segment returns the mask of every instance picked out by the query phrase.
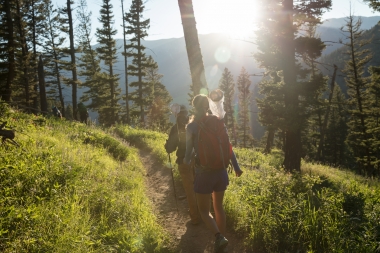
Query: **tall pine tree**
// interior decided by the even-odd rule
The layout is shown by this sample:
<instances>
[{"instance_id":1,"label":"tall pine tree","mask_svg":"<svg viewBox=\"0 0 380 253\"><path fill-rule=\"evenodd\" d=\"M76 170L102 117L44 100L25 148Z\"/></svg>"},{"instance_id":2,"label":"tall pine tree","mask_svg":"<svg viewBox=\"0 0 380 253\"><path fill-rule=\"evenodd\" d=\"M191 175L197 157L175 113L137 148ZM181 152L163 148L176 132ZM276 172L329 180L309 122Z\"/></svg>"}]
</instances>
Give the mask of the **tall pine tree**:
<instances>
[{"instance_id":1,"label":"tall pine tree","mask_svg":"<svg viewBox=\"0 0 380 253\"><path fill-rule=\"evenodd\" d=\"M251 93L250 88L251 82L249 79L249 75L243 66L237 81L237 86L239 93L238 95L239 101L238 122L237 133L239 145L245 148L249 146L253 139L253 138L250 132L250 118L249 120L250 110L249 112Z\"/></svg>"},{"instance_id":2,"label":"tall pine tree","mask_svg":"<svg viewBox=\"0 0 380 253\"><path fill-rule=\"evenodd\" d=\"M146 75L143 80L148 84L151 89L151 95L146 96L152 99L147 105L147 118L148 128L159 130L166 133L170 125L169 121L170 113L169 105L172 100L172 98L166 88L161 82L163 75L158 73L158 65L150 55L148 58L148 66L144 71Z\"/></svg>"},{"instance_id":3,"label":"tall pine tree","mask_svg":"<svg viewBox=\"0 0 380 253\"><path fill-rule=\"evenodd\" d=\"M308 41L306 48L297 48L304 45L299 38L305 37L301 40L306 41L308 36L302 36L297 30L307 25L309 21L314 22L320 18L324 9L331 7L331 0L316 1L310 0L297 1L294 5L293 0L272 0L268 1L261 1L265 13L262 17L256 41L259 51L255 56L261 67L266 69L266 75L279 76L277 85L270 86L282 93L278 104L283 108L281 113L275 113L281 115L281 119L276 121L281 123L277 128L282 128L285 135L284 153L284 168L288 171L300 171L301 159L302 154L301 135L303 129L306 125L306 111L310 102L308 99L313 97L314 87L309 87L311 80L305 79L305 72L300 62L301 58L296 58L296 52L303 51L317 51L317 49L311 49L313 39ZM260 89L264 92L269 92L264 95L263 99L270 95L271 89Z\"/></svg>"},{"instance_id":4,"label":"tall pine tree","mask_svg":"<svg viewBox=\"0 0 380 253\"><path fill-rule=\"evenodd\" d=\"M219 82L219 89L221 89L224 93L224 109L226 113L225 112L224 121L226 126L233 141L234 145L237 145L236 128L235 130L236 121L234 113L234 104L233 106L234 100L235 84L232 73L227 69L229 68L225 68L222 74L222 76Z\"/></svg>"},{"instance_id":5,"label":"tall pine tree","mask_svg":"<svg viewBox=\"0 0 380 253\"><path fill-rule=\"evenodd\" d=\"M104 102L99 110L99 122L107 125L111 125L118 121L118 116L120 108L119 102L121 91L119 87L119 75L115 73L114 68L117 59L116 52L116 43L114 37L117 32L112 26L114 22L114 17L112 9L113 7L110 0L104 0L100 12L100 16L99 20L102 25L102 28L97 28L96 33L97 39L100 45L96 49L100 59L108 69L99 76L101 82L104 86L105 92L98 94L105 97Z\"/></svg>"},{"instance_id":6,"label":"tall pine tree","mask_svg":"<svg viewBox=\"0 0 380 253\"><path fill-rule=\"evenodd\" d=\"M16 48L16 38L14 28L15 24L14 17L14 2L7 0L1 0L0 4L1 22L0 34L0 38L3 43L0 44L0 82L0 89L1 99L7 102L11 102L12 98L12 92L15 88L16 64L16 58L15 54Z\"/></svg>"},{"instance_id":7,"label":"tall pine tree","mask_svg":"<svg viewBox=\"0 0 380 253\"><path fill-rule=\"evenodd\" d=\"M84 78L84 80L81 85L89 89L85 91L80 100L84 102L89 102L87 107L93 110L97 110L101 108L106 102L104 99L104 94L107 92L104 85L100 82L99 76L101 71L100 66L100 62L97 56L96 50L91 45L92 40L91 35L91 17L92 13L88 11L87 6L86 0L80 0L79 5L77 11L78 23L77 33L78 31L79 45L82 53L79 59L78 68L79 66L79 75Z\"/></svg>"},{"instance_id":8,"label":"tall pine tree","mask_svg":"<svg viewBox=\"0 0 380 253\"><path fill-rule=\"evenodd\" d=\"M347 122L349 117L348 112L348 107L346 103L346 97L342 92L339 86L335 86L332 96L332 101L329 115L328 124L325 131L326 137L324 148L325 153L324 156L324 162L330 165L338 167L339 166L343 166L347 167L351 165L351 167L353 162L351 158L350 160L351 155L349 151L347 146L346 141L348 130Z\"/></svg>"},{"instance_id":9,"label":"tall pine tree","mask_svg":"<svg viewBox=\"0 0 380 253\"><path fill-rule=\"evenodd\" d=\"M66 7L61 8L61 30L68 35L69 41L69 48L64 48L63 51L66 55L70 57L70 61L61 61L62 65L67 71L71 71L72 78L64 78L65 82L72 87L72 94L73 116L74 120L77 120L77 88L79 81L77 76L76 55L77 50L75 47L74 32L74 28L73 9L74 1L70 0L66 0Z\"/></svg>"},{"instance_id":10,"label":"tall pine tree","mask_svg":"<svg viewBox=\"0 0 380 253\"><path fill-rule=\"evenodd\" d=\"M369 69L371 80L368 86L367 92L368 92L369 113L370 117L368 120L368 124L372 135L371 144L374 154L375 158L373 162L374 169L375 169L374 173L378 176L380 175L380 67L371 66Z\"/></svg>"},{"instance_id":11,"label":"tall pine tree","mask_svg":"<svg viewBox=\"0 0 380 253\"><path fill-rule=\"evenodd\" d=\"M346 27L341 30L348 33L348 42L344 43L347 48L346 54L350 56L350 60L346 64L345 68L343 71L346 75L345 81L348 88L347 92L349 97L348 101L350 109L349 111L350 115L349 126L350 129L347 141L356 159L359 173L372 175L373 171L373 163L375 159L371 143L372 139L371 129L370 129L368 124L369 114L369 109L368 98L366 90L368 88L369 78L364 76L364 66L372 59L368 49L364 49L364 46L370 42L362 38L363 30L360 29L361 25L361 20L360 18L355 21L355 19L351 14L347 20Z\"/></svg>"},{"instance_id":12,"label":"tall pine tree","mask_svg":"<svg viewBox=\"0 0 380 253\"><path fill-rule=\"evenodd\" d=\"M123 19L123 25L122 23L123 29L123 46L124 65L125 83L125 93L124 97L125 101L125 115L123 118L127 124L130 124L130 120L129 91L128 71L128 61L127 48L126 29L126 23L124 9L124 0L121 0L121 7Z\"/></svg>"},{"instance_id":13,"label":"tall pine tree","mask_svg":"<svg viewBox=\"0 0 380 253\"><path fill-rule=\"evenodd\" d=\"M144 70L151 67L145 52L145 46L142 45L142 40L148 35L147 30L150 26L150 19L144 19L143 14L145 7L142 0L133 0L129 12L125 16L126 21L128 24L126 27L126 34L132 36L130 39L130 44L126 45L127 52L127 56L132 58L132 64L128 64L128 75L137 77L137 81L131 82L129 86L137 88L131 95L131 99L134 104L135 113L139 116L141 125L145 125L145 113L146 104L152 99L148 96L151 89L150 84L144 81L146 74Z\"/></svg>"},{"instance_id":14,"label":"tall pine tree","mask_svg":"<svg viewBox=\"0 0 380 253\"><path fill-rule=\"evenodd\" d=\"M61 81L62 77L62 68L60 64L62 58L65 56L61 50L66 40L60 31L60 14L58 10L54 6L51 0L45 0L46 6L42 12L45 17L45 21L42 26L44 41L42 47L44 50L44 62L45 68L46 86L49 87L49 92L48 96L52 97L54 101L55 100L60 100L60 109L64 117L66 117L64 94L63 95L64 88Z\"/></svg>"}]
</instances>

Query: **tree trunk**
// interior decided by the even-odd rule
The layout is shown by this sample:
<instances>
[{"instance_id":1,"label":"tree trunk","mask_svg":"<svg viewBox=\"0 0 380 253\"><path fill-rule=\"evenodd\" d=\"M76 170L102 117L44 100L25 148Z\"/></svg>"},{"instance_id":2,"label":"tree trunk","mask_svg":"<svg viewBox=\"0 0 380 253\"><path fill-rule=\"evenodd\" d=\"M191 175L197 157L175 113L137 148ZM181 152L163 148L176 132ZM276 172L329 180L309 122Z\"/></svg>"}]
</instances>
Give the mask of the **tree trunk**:
<instances>
[{"instance_id":1,"label":"tree trunk","mask_svg":"<svg viewBox=\"0 0 380 253\"><path fill-rule=\"evenodd\" d=\"M48 111L47 100L46 96L45 81L43 66L43 63L41 55L39 57L38 68L39 86L40 93L40 97L41 109L42 113L46 115Z\"/></svg>"},{"instance_id":2,"label":"tree trunk","mask_svg":"<svg viewBox=\"0 0 380 253\"><path fill-rule=\"evenodd\" d=\"M28 50L25 37L24 28L22 25L22 18L20 8L21 8L19 0L16 1L17 11L17 16L16 14L17 20L17 25L19 32L21 46L22 52L22 60L21 60L23 67L23 80L25 95L25 105L28 112L30 109L30 97L29 76L29 72L28 63L29 65L28 58Z\"/></svg>"},{"instance_id":3,"label":"tree trunk","mask_svg":"<svg viewBox=\"0 0 380 253\"><path fill-rule=\"evenodd\" d=\"M267 136L266 146L264 152L266 154L270 154L271 152L271 151L273 144L274 140L275 130L271 128L269 128Z\"/></svg>"},{"instance_id":4,"label":"tree trunk","mask_svg":"<svg viewBox=\"0 0 380 253\"><path fill-rule=\"evenodd\" d=\"M70 0L67 0L67 10L69 22L70 51L71 61L71 67L73 80L72 81L72 94L73 114L73 119L77 121L77 84L78 82L76 68L76 63L75 52L74 43L73 24L71 8Z\"/></svg>"},{"instance_id":5,"label":"tree trunk","mask_svg":"<svg viewBox=\"0 0 380 253\"><path fill-rule=\"evenodd\" d=\"M193 92L194 96L201 93L204 94L208 94L208 90L206 81L203 61L197 33L196 24L193 7L192 0L178 0L182 23L183 27L186 46L189 63L193 86Z\"/></svg>"},{"instance_id":6,"label":"tree trunk","mask_svg":"<svg viewBox=\"0 0 380 253\"><path fill-rule=\"evenodd\" d=\"M296 90L296 77L295 52L293 18L293 0L283 0L283 29L284 27L283 34L284 34L282 43L283 67L285 98L285 109L287 113L285 116L286 125L285 140L285 156L283 165L286 171L293 172L300 172L301 156L301 125L293 121L299 119L298 110L298 94Z\"/></svg>"},{"instance_id":7,"label":"tree trunk","mask_svg":"<svg viewBox=\"0 0 380 253\"><path fill-rule=\"evenodd\" d=\"M336 74L337 70L337 67L334 63L334 70L330 86L331 86L331 88L329 96L329 102L324 118L322 128L320 129L321 133L318 149L317 156L317 160L321 160L323 163L324 159L324 155L322 151L323 149L324 143L324 139L327 127L328 121L333 95L335 83Z\"/></svg>"},{"instance_id":8,"label":"tree trunk","mask_svg":"<svg viewBox=\"0 0 380 253\"><path fill-rule=\"evenodd\" d=\"M35 7L34 0L31 1L32 15L32 23L33 49L33 58L34 66L33 64L34 70L35 70L37 58L37 48L36 36L37 38L36 31L36 24ZM37 112L38 106L38 85L37 81L39 77L37 75L38 71L34 71L35 73L33 83L33 88L34 92L33 97L33 107Z\"/></svg>"},{"instance_id":9,"label":"tree trunk","mask_svg":"<svg viewBox=\"0 0 380 253\"><path fill-rule=\"evenodd\" d=\"M124 9L123 4L123 0L121 0L122 13L123 21L123 31L124 49L124 54L125 80L125 84L126 92L125 96L126 108L126 123L129 124L130 124L129 111L129 99L128 82L128 70L127 72L128 64L127 60L126 43L127 43L126 38L125 30L126 30L125 26Z\"/></svg>"},{"instance_id":10,"label":"tree trunk","mask_svg":"<svg viewBox=\"0 0 380 253\"><path fill-rule=\"evenodd\" d=\"M64 102L63 92L62 91L60 71L58 63L59 60L58 57L56 50L54 48L53 54L55 61L54 60L54 65L56 73L57 84L58 88L59 96L61 107L62 116L65 117L66 117L66 110ZM54 44L53 47L55 47Z\"/></svg>"},{"instance_id":11,"label":"tree trunk","mask_svg":"<svg viewBox=\"0 0 380 253\"><path fill-rule=\"evenodd\" d=\"M15 75L15 48L14 35L13 24L14 26L10 2L11 1L5 1L5 7L7 24L8 40L8 71L5 89L5 93L3 94L2 95L2 99L7 102L11 102L12 86L14 81Z\"/></svg>"}]
</instances>

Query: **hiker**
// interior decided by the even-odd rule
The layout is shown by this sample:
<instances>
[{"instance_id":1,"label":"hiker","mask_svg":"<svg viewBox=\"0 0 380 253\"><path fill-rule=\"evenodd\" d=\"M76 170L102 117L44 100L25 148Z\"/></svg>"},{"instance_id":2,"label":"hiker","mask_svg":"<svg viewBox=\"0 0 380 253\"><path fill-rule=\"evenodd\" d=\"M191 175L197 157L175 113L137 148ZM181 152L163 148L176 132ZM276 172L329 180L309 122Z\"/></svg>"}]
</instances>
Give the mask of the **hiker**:
<instances>
[{"instance_id":1,"label":"hiker","mask_svg":"<svg viewBox=\"0 0 380 253\"><path fill-rule=\"evenodd\" d=\"M177 150L176 153L177 158L176 161L181 179L186 195L189 207L189 212L192 224L195 225L201 221L198 210L195 195L193 188L194 177L191 169L189 165L183 163L183 158L185 157L186 143L186 131L185 127L189 120L188 115L188 111L184 105L173 104L172 107L178 106L172 110L176 117L176 124L172 126L171 131L170 129L169 137L165 144L165 148L167 153L171 153Z\"/></svg>"},{"instance_id":2,"label":"hiker","mask_svg":"<svg viewBox=\"0 0 380 253\"><path fill-rule=\"evenodd\" d=\"M53 115L61 119L62 119L62 115L59 109L55 106L53 106L52 109Z\"/></svg>"},{"instance_id":3,"label":"hiker","mask_svg":"<svg viewBox=\"0 0 380 253\"><path fill-rule=\"evenodd\" d=\"M216 116L208 116L209 105L209 101L207 96L201 94L194 97L192 104L195 110L194 116L190 123L186 126L186 151L184 161L185 165L191 163L191 156L194 149L196 155L195 162L195 170L194 189L196 196L199 211L202 219L215 236L214 252L222 252L227 248L228 241L224 236L226 229L226 217L223 206L224 193L229 183L227 169L229 162L226 162L222 158L218 160L223 160L223 164L218 169L201 166L201 156L208 151L203 149L200 153L200 147L198 140L198 135L200 128L206 124L205 119L213 118L212 121L222 126L223 134L223 138L227 137L228 143L226 144L229 151L224 152L228 161L232 156L232 148L228 139L227 130L225 127L223 122ZM215 213L215 220L210 212L211 196ZM221 162L216 159L208 159L212 162Z\"/></svg>"},{"instance_id":4,"label":"hiker","mask_svg":"<svg viewBox=\"0 0 380 253\"><path fill-rule=\"evenodd\" d=\"M80 118L80 122L83 123L85 123L87 126L87 119L89 115L88 111L85 105L81 102L78 105L78 110Z\"/></svg>"},{"instance_id":5,"label":"hiker","mask_svg":"<svg viewBox=\"0 0 380 253\"><path fill-rule=\"evenodd\" d=\"M209 112L211 111L212 114L216 116L221 120L223 121L226 112L224 110L224 93L221 89L217 89L210 92L208 100L209 102ZM232 150L232 156L231 161L232 167L237 177L240 177L243 173L239 166L234 152Z\"/></svg>"}]
</instances>

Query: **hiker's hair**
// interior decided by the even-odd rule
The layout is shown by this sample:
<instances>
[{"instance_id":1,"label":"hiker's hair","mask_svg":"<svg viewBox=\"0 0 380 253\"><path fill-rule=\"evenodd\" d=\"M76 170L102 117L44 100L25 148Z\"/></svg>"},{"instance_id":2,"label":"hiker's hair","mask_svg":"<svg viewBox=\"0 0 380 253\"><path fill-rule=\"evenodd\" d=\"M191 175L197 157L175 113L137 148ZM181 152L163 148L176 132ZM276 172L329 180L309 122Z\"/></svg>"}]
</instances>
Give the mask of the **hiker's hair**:
<instances>
[{"instance_id":1,"label":"hiker's hair","mask_svg":"<svg viewBox=\"0 0 380 253\"><path fill-rule=\"evenodd\" d=\"M189 121L188 112L186 111L183 111L179 112L177 116L176 123L181 127L183 127L187 125Z\"/></svg>"},{"instance_id":2,"label":"hiker's hair","mask_svg":"<svg viewBox=\"0 0 380 253\"><path fill-rule=\"evenodd\" d=\"M192 119L192 121L197 121L207 114L207 110L205 111L203 107L203 105L207 103L207 105L209 104L207 96L203 94L197 94L192 101L192 105L194 108L195 109L194 116Z\"/></svg>"}]
</instances>

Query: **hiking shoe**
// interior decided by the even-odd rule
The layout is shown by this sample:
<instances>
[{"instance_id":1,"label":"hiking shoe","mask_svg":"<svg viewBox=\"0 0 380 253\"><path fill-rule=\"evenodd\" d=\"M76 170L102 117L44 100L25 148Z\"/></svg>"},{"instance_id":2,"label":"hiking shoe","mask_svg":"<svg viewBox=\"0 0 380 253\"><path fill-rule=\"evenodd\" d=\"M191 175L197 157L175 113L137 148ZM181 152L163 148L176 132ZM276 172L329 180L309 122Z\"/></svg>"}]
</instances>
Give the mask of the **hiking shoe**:
<instances>
[{"instance_id":1,"label":"hiking shoe","mask_svg":"<svg viewBox=\"0 0 380 253\"><path fill-rule=\"evenodd\" d=\"M221 253L225 252L224 250L227 246L228 245L228 241L223 235L219 234L215 240L214 249L214 253Z\"/></svg>"},{"instance_id":2,"label":"hiking shoe","mask_svg":"<svg viewBox=\"0 0 380 253\"><path fill-rule=\"evenodd\" d=\"M243 173L243 171L239 170L241 171L236 171L235 173L237 177L240 177Z\"/></svg>"}]
</instances>

